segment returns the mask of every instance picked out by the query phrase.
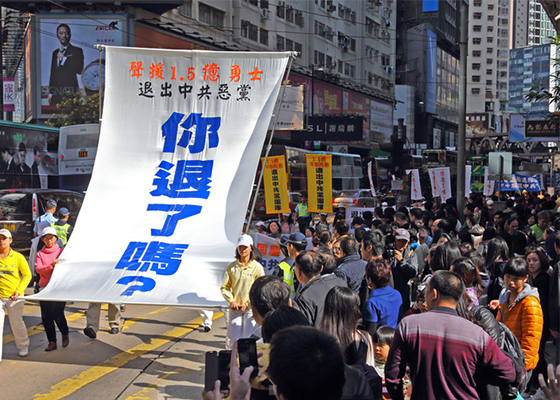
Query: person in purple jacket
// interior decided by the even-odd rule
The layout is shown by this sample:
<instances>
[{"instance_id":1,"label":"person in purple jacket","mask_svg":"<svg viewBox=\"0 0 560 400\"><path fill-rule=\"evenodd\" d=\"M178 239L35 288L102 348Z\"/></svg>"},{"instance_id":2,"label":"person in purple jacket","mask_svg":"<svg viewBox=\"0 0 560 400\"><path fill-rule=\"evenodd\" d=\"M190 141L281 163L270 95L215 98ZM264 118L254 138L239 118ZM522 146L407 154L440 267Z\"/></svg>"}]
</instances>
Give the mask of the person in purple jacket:
<instances>
[{"instance_id":1,"label":"person in purple jacket","mask_svg":"<svg viewBox=\"0 0 560 400\"><path fill-rule=\"evenodd\" d=\"M386 386L391 398L396 400L403 399L403 378L407 365L410 367L410 377L412 384L412 393L411 400L420 399L435 399L442 400L449 399L478 400L475 372L482 374L493 384L498 385L515 382L516 373L513 361L502 352L491 337L481 328L457 315L456 306L465 289L462 279L455 272L439 270L430 278L426 288L426 300L429 311L421 314L411 315L403 319L397 327L385 367Z\"/></svg>"}]
</instances>

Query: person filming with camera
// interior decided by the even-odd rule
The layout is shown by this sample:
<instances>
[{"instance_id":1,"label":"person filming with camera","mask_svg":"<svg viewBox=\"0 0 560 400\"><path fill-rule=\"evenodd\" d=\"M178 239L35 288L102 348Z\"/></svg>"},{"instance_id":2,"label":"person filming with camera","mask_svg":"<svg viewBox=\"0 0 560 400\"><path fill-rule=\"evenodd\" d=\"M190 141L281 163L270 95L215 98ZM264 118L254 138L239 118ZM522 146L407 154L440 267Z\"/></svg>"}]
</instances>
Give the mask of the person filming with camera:
<instances>
[{"instance_id":1,"label":"person filming with camera","mask_svg":"<svg viewBox=\"0 0 560 400\"><path fill-rule=\"evenodd\" d=\"M410 307L410 291L408 282L418 274L418 263L417 256L414 250L410 245L410 234L407 229L400 228L395 231L394 238L394 256L389 260L392 268L392 287L396 290L401 293L402 299L401 317Z\"/></svg>"}]
</instances>

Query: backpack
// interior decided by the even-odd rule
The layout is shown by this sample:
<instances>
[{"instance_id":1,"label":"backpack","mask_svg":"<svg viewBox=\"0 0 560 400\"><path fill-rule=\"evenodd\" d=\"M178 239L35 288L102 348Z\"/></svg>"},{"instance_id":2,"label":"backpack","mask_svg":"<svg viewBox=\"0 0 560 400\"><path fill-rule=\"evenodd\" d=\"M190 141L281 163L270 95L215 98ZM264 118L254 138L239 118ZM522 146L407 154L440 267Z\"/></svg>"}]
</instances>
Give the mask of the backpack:
<instances>
[{"instance_id":1,"label":"backpack","mask_svg":"<svg viewBox=\"0 0 560 400\"><path fill-rule=\"evenodd\" d=\"M515 399L518 393L523 393L528 385L527 372L525 365L525 357L522 349L517 339L507 326L501 322L498 322L500 329L499 337L496 343L503 353L511 359L514 363L516 371L516 379L513 383L500 386L503 399Z\"/></svg>"}]
</instances>

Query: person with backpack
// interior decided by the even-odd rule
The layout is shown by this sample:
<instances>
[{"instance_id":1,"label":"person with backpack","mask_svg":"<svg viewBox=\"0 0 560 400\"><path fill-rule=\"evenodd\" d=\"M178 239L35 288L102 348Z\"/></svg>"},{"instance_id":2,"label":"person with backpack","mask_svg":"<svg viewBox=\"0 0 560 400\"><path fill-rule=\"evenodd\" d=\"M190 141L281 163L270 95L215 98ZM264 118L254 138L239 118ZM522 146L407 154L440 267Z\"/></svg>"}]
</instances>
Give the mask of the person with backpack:
<instances>
[{"instance_id":1,"label":"person with backpack","mask_svg":"<svg viewBox=\"0 0 560 400\"><path fill-rule=\"evenodd\" d=\"M543 328L543 315L540 303L538 290L527 284L529 273L527 262L521 258L515 258L508 261L504 268L503 272L504 282L506 290L500 295L497 320L504 323L512 332L516 337L520 344L525 356L525 362L529 377L536 366L538 362L539 358L538 352Z\"/></svg>"}]
</instances>

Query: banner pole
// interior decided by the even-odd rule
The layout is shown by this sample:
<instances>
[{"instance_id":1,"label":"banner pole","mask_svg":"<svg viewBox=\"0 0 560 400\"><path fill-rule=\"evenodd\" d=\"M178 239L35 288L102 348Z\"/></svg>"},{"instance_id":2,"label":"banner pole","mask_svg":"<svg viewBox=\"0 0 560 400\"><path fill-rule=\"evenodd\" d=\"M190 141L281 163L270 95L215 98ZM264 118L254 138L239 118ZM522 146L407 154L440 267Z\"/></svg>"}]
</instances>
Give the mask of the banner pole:
<instances>
[{"instance_id":1,"label":"banner pole","mask_svg":"<svg viewBox=\"0 0 560 400\"><path fill-rule=\"evenodd\" d=\"M98 88L99 102L98 100L99 105L98 116L100 128L101 128L102 112L102 75L101 71L102 65L102 53L104 49L105 46L101 45L95 45L94 47L98 49L99 53L99 90Z\"/></svg>"},{"instance_id":2,"label":"banner pole","mask_svg":"<svg viewBox=\"0 0 560 400\"><path fill-rule=\"evenodd\" d=\"M271 144L280 110L283 101L284 95L294 58L297 56L297 52L292 52L289 61L287 69L286 78L282 86L280 98L281 98L276 110L273 124L270 136L267 144L262 167L259 176L257 180L257 185L255 193L250 210L249 218L247 220L246 229L248 229L252 220L254 211L256 204L257 199L263 177L264 171L267 161L268 156L271 149Z\"/></svg>"}]
</instances>

